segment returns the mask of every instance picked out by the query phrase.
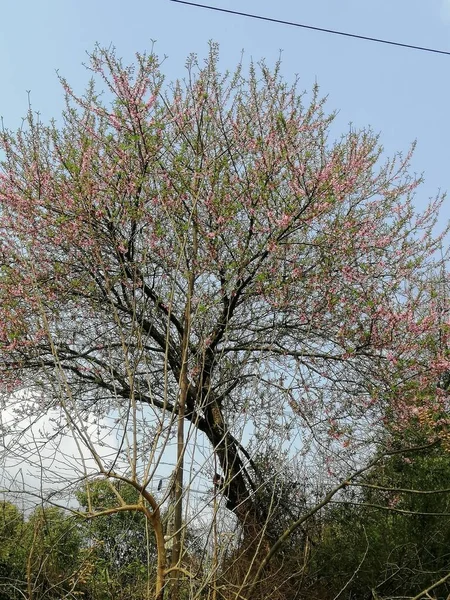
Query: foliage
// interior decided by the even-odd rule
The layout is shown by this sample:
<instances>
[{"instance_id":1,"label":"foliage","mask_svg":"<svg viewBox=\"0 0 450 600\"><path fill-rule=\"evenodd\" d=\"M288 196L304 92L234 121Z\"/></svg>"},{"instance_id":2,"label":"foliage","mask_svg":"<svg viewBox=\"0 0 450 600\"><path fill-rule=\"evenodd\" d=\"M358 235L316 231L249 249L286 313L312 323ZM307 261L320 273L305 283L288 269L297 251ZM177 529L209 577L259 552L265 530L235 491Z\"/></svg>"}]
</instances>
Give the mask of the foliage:
<instances>
[{"instance_id":1,"label":"foliage","mask_svg":"<svg viewBox=\"0 0 450 600\"><path fill-rule=\"evenodd\" d=\"M24 563L24 550L19 542L22 536L24 526L22 513L13 503L3 501L0 506L1 521L0 530L0 600L12 600L19 596L14 589L23 574L22 568Z\"/></svg>"},{"instance_id":2,"label":"foliage","mask_svg":"<svg viewBox=\"0 0 450 600\"><path fill-rule=\"evenodd\" d=\"M84 519L75 518L54 507L36 508L27 520L18 506L5 502L2 506L2 516L0 569L0 600L11 600L26 597L31 600L71 598L80 597L97 600L142 597L154 586L155 571L148 568L149 561L154 562L154 541L150 539L149 556L146 535L146 528L141 514L131 512L115 514L88 522ZM104 482L96 482L92 493L96 500L101 499L105 506L112 507L117 499ZM122 489L122 493L131 501L136 499L136 494L131 490ZM83 503L84 493L80 491L79 500Z\"/></svg>"},{"instance_id":3,"label":"foliage","mask_svg":"<svg viewBox=\"0 0 450 600\"><path fill-rule=\"evenodd\" d=\"M411 458L397 457L386 460L368 477L359 495L354 493L347 493L338 506L328 511L323 523L323 538L313 557L316 582L312 587L323 585L331 590L329 598L334 598L338 591L345 588L344 597L367 598L373 589L379 598L391 598L401 596L412 597L448 574L450 533L450 491L447 484L449 479L450 457L435 450ZM448 582L437 589L439 599L448 596L450 590Z\"/></svg>"},{"instance_id":4,"label":"foliage","mask_svg":"<svg viewBox=\"0 0 450 600\"><path fill-rule=\"evenodd\" d=\"M80 564L80 548L81 538L73 519L67 517L62 510L52 507L37 507L26 521L22 512L14 504L2 503L2 540L0 582L0 598L10 599L23 598L25 593L28 600L38 600L45 598L58 600L62 597L70 597L78 578L78 571Z\"/></svg>"},{"instance_id":5,"label":"foliage","mask_svg":"<svg viewBox=\"0 0 450 600\"><path fill-rule=\"evenodd\" d=\"M89 579L84 587L89 596L98 599L130 598L141 595L146 591L148 581L153 581L155 576L153 565L157 562L153 531L148 526L144 514L137 511L127 511L102 516L83 522L81 528L85 548L90 550L90 560L92 567ZM130 505L136 505L139 500L139 494L134 488L117 482L110 483L100 479L77 491L77 498L82 508L88 511L93 509L99 511L112 508L119 505L117 491L121 498Z\"/></svg>"}]
</instances>

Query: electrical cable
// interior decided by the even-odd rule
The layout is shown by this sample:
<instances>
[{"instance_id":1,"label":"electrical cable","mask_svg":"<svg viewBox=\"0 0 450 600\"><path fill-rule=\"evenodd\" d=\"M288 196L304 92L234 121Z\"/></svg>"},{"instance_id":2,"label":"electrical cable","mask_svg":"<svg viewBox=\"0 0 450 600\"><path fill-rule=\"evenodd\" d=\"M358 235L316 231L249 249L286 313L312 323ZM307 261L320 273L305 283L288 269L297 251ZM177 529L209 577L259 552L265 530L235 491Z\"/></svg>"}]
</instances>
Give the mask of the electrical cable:
<instances>
[{"instance_id":1,"label":"electrical cable","mask_svg":"<svg viewBox=\"0 0 450 600\"><path fill-rule=\"evenodd\" d=\"M384 44L433 53L446 55L450 55L450 51L447 51L397 42L389 40L360 35L336 30L329 29L278 19L237 11L190 2L186 0L168 0L177 3L211 10L224 13L247 17L270 22L292 26L332 34Z\"/></svg>"}]
</instances>

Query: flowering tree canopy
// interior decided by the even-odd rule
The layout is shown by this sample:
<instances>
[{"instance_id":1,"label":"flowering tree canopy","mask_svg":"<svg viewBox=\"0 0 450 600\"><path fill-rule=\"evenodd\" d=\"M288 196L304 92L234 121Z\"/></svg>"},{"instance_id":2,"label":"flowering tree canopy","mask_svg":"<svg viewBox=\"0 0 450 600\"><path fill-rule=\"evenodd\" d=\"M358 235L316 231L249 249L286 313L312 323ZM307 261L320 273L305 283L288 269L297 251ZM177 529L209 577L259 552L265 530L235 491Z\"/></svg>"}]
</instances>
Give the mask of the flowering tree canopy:
<instances>
[{"instance_id":1,"label":"flowering tree canopy","mask_svg":"<svg viewBox=\"0 0 450 600\"><path fill-rule=\"evenodd\" d=\"M2 130L0 146L4 155L0 175L0 379L5 393L23 389L36 392L23 409L40 415L51 408L83 438L83 418L113 416L134 427L135 445L130 467L136 477L141 458L155 449L147 432L172 434L179 418L205 435L221 469L228 508L241 519L267 517L268 507L254 501L262 476L252 453L254 438L302 433L301 452L320 447L331 456L336 447L346 457L376 441L387 418L398 432L420 422L431 441L447 435L445 378L450 366L447 355L448 316L439 285L442 237L433 234L442 197L436 197L422 213L415 212L414 195L421 180L408 174L410 153L385 160L377 137L370 130L350 131L337 141L330 140L332 119L315 89L309 99L283 80L278 64L272 71L263 63L224 74L219 73L217 50L214 45L203 67L192 57L188 62L186 80L165 86L156 55L137 55L135 66L124 66L111 50L96 49L89 64L95 78L81 97L62 79L67 103L62 118L46 126L31 109L20 131ZM112 474L117 459L104 463Z\"/></svg>"}]
</instances>

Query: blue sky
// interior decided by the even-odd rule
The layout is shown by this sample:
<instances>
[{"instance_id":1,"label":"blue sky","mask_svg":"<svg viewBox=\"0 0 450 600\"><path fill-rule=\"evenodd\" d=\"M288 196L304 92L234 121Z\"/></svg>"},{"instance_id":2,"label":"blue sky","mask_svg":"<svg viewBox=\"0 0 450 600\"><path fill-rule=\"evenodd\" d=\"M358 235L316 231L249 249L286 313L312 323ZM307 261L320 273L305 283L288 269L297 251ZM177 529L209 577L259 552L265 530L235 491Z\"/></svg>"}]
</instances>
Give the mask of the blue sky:
<instances>
[{"instance_id":1,"label":"blue sky","mask_svg":"<svg viewBox=\"0 0 450 600\"><path fill-rule=\"evenodd\" d=\"M323 94L329 96L328 109L339 109L336 131L346 132L351 121L355 127L370 126L380 134L387 153L406 149L417 138L418 146L413 162L413 171L425 172L426 182L416 198L419 207L439 189L450 190L450 177L448 141L450 137L449 92L450 57L371 43L189 7L165 0L63 0L17 0L3 3L0 27L0 113L7 127L17 128L27 108L27 90L31 90L32 105L46 119L60 115L63 97L56 75L56 70L66 77L77 91L82 91L89 77L82 64L95 42L105 45L115 44L119 55L131 61L135 52L149 49L154 39L159 55L169 55L163 67L168 79L182 77L186 56L193 51L205 57L209 39L220 43L223 68L232 68L238 61L242 50L255 60L265 56L269 64L274 62L282 49L283 73L287 79L300 75L300 89L309 90L317 80ZM265 0L202 0L201 3L334 29L450 51L450 0L309 0L280 0L276 3ZM448 205L444 217L450 217Z\"/></svg>"}]
</instances>

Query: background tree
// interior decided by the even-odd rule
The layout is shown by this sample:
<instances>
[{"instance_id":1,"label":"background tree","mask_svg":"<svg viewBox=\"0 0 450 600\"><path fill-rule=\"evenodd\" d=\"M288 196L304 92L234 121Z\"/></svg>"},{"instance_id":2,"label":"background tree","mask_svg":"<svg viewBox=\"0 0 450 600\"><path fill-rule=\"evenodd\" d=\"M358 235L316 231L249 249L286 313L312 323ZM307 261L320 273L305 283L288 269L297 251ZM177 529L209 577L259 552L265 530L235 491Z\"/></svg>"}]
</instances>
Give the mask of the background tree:
<instances>
[{"instance_id":1,"label":"background tree","mask_svg":"<svg viewBox=\"0 0 450 600\"><path fill-rule=\"evenodd\" d=\"M1 524L0 527L0 596L1 600L14 600L20 597L18 589L24 581L25 552L20 541L22 537L24 525L24 520L21 511L12 503L3 501L0 505Z\"/></svg>"},{"instance_id":2,"label":"background tree","mask_svg":"<svg viewBox=\"0 0 450 600\"><path fill-rule=\"evenodd\" d=\"M63 79L67 105L61 120L45 126L30 108L25 125L17 134L3 129L0 145L5 155L0 176L0 320L1 380L6 394L25 388L29 397L15 416L53 414L56 435L69 432L77 444L78 462L64 457L75 468L64 484L103 477L127 483L139 492L139 508L154 527L158 553L157 595L162 596L165 574L182 572L184 528L190 517L189 491L199 476L196 451L203 445L202 466L209 469L216 457L224 483L221 494L256 553L266 554L256 577L303 521L294 519L282 533L280 519L271 519L273 494L258 493L265 476L254 455L269 434L280 449L289 444L285 462L296 455L317 479L322 495L304 514L309 519L349 480L357 478L368 455L391 448L382 433L387 417L402 431L421 410L428 427L427 444L447 437L447 391L436 384L449 368L446 346L448 327L430 277L440 266L435 254L443 239L433 234L442 198L438 197L419 215L412 202L420 180L408 174L409 154L382 162L377 136L369 130L351 131L335 142L329 141L332 120L315 88L309 102L280 76L280 66L251 65L247 76L241 64L234 74L219 74L217 48L213 45L203 68L194 56L188 60L186 80L165 87L156 55L136 55L136 65L125 67L112 50L96 49L89 64L94 77L84 96L77 96ZM154 477L161 462L174 463L175 519L171 565L167 565ZM237 593L257 592L249 570L237 587ZM98 80L106 90L106 102L98 91ZM177 436L176 457L170 447Z\"/></svg>"},{"instance_id":3,"label":"background tree","mask_svg":"<svg viewBox=\"0 0 450 600\"><path fill-rule=\"evenodd\" d=\"M81 536L74 520L59 509L52 507L37 507L26 520L22 511L15 504L3 502L2 507L2 526L1 530L2 546L0 564L0 598L10 600L24 598L31 600L73 598L83 570L83 558L80 553L81 543Z\"/></svg>"},{"instance_id":4,"label":"background tree","mask_svg":"<svg viewBox=\"0 0 450 600\"><path fill-rule=\"evenodd\" d=\"M26 524L24 545L26 549L27 563L27 593L29 600L43 598L51 598L58 599L67 595L69 598L74 588L77 577L79 553L81 539L73 519L68 518L60 509L52 507L37 507L31 515Z\"/></svg>"},{"instance_id":5,"label":"background tree","mask_svg":"<svg viewBox=\"0 0 450 600\"><path fill-rule=\"evenodd\" d=\"M91 561L93 568L85 587L85 593L96 599L108 599L145 597L148 585L153 589L156 576L155 565L157 564L156 545L152 529L142 512L134 511L112 513L83 522L81 527L86 549L92 549ZM83 487L76 495L82 509L103 511L120 505L113 488L131 505L136 505L139 500L138 490L115 481L112 488L105 480L97 480L90 485L89 494Z\"/></svg>"},{"instance_id":6,"label":"background tree","mask_svg":"<svg viewBox=\"0 0 450 600\"><path fill-rule=\"evenodd\" d=\"M448 545L450 532L450 520L448 479L449 457L435 448L410 457L392 457L382 462L364 481L359 491L351 487L340 499L338 504L323 515L322 542L313 548L309 573L311 594L317 593L322 598L334 598L340 590L342 597L368 597L372 594L379 598L412 597L447 575L449 571ZM447 597L450 590L448 580L435 590L439 597Z\"/></svg>"}]
</instances>

